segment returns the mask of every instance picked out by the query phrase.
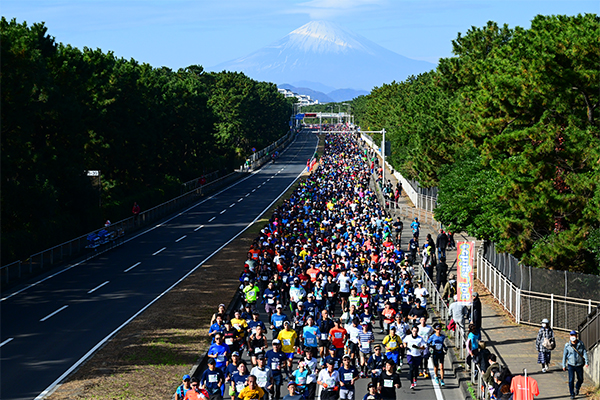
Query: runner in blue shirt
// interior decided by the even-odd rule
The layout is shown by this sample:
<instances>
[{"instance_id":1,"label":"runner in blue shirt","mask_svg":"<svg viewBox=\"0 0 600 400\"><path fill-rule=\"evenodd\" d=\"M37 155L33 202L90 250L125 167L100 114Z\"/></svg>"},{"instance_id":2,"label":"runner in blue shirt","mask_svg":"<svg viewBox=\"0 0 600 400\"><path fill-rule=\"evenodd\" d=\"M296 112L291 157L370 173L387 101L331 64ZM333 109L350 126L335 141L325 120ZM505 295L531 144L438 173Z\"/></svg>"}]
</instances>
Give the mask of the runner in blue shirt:
<instances>
[{"instance_id":1,"label":"runner in blue shirt","mask_svg":"<svg viewBox=\"0 0 600 400\"><path fill-rule=\"evenodd\" d=\"M357 369L351 365L350 360L351 362L349 355L344 355L343 360L343 365L338 370L340 378L340 389L339 398L341 399L354 400L355 396L355 388L354 384L359 377L359 373Z\"/></svg>"},{"instance_id":2,"label":"runner in blue shirt","mask_svg":"<svg viewBox=\"0 0 600 400\"><path fill-rule=\"evenodd\" d=\"M211 395L215 395L222 392L224 382L224 378L223 373L220 369L215 366L215 360L211 358L208 361L208 369L204 371L200 379L200 383L201 387L207 390Z\"/></svg>"},{"instance_id":3,"label":"runner in blue shirt","mask_svg":"<svg viewBox=\"0 0 600 400\"><path fill-rule=\"evenodd\" d=\"M272 338L277 338L279 333L284 327L284 322L289 320L287 315L283 314L283 306L279 303L276 308L276 313L271 316L271 328L273 332L272 334Z\"/></svg>"},{"instance_id":4,"label":"runner in blue shirt","mask_svg":"<svg viewBox=\"0 0 600 400\"><path fill-rule=\"evenodd\" d=\"M434 382L444 386L444 356L447 351L447 347L445 343L446 336L442 334L442 325L438 322L433 325L434 330L434 334L429 337L427 341L429 347L432 355L432 359L434 366ZM440 374L438 378L438 365L439 366Z\"/></svg>"},{"instance_id":5,"label":"runner in blue shirt","mask_svg":"<svg viewBox=\"0 0 600 400\"><path fill-rule=\"evenodd\" d=\"M320 333L321 333L318 327L314 325L314 319L312 315L307 318L307 325L303 327L302 335L303 339L303 343L305 347L305 350L311 351L314 357L318 356L317 355L317 348L319 343Z\"/></svg>"},{"instance_id":6,"label":"runner in blue shirt","mask_svg":"<svg viewBox=\"0 0 600 400\"><path fill-rule=\"evenodd\" d=\"M215 343L210 346L207 354L209 358L210 358L216 361L216 368L223 370L228 364L228 358L230 353L230 349L227 345L223 343L223 339L222 334L219 333L215 335Z\"/></svg>"}]
</instances>

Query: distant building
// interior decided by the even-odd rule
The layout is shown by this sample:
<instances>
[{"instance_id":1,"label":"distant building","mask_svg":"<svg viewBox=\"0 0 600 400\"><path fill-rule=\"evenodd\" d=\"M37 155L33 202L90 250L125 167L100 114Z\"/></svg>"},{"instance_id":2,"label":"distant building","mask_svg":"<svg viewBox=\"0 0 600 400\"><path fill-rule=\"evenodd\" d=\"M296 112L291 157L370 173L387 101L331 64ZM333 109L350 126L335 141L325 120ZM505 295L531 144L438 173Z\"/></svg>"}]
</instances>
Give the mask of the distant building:
<instances>
[{"instance_id":1,"label":"distant building","mask_svg":"<svg viewBox=\"0 0 600 400\"><path fill-rule=\"evenodd\" d=\"M298 103L302 106L306 106L310 105L319 104L319 100L312 100L310 96L308 95L303 95L295 93L287 89L278 88L278 92L284 95L285 98L295 97L298 99Z\"/></svg>"}]
</instances>

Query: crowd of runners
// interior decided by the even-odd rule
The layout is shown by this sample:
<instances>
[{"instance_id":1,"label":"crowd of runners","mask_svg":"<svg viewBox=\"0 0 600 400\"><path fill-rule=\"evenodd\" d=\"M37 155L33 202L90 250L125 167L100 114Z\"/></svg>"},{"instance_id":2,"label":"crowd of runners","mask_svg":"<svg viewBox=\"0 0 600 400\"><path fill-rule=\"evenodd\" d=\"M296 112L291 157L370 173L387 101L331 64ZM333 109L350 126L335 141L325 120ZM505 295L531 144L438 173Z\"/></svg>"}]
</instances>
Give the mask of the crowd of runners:
<instances>
[{"instance_id":1,"label":"crowd of runners","mask_svg":"<svg viewBox=\"0 0 600 400\"><path fill-rule=\"evenodd\" d=\"M415 251L401 248L398 227L377 201L375 195L369 188L371 169L368 153L360 147L354 135L330 133L326 136L324 153L317 168L274 213L251 247L239 282L244 306L229 319L223 304L215 314L209 333L213 341L208 352L208 368L197 381L186 376L176 395L180 398L200 398L221 399L226 393L234 399L315 399L356 399L395 399L397 389L403 385L400 373L403 364L408 363L408 385L414 389L420 377L428 377L428 359L432 357L437 383L444 385L444 356L447 350L441 324L432 324L427 311L428 293L420 281L414 279ZM356 380L370 379L367 394L355 393ZM375 331L386 334L381 342L375 342ZM266 314L268 323L262 322L260 316Z\"/></svg>"}]
</instances>

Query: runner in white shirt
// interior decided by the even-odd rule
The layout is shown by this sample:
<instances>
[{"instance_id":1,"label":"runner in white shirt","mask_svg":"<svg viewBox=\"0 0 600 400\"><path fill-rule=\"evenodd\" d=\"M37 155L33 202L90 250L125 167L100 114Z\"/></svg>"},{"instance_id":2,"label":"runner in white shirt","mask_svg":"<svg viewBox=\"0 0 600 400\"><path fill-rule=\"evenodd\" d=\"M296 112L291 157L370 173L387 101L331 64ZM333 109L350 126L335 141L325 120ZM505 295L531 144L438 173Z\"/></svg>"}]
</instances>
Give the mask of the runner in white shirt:
<instances>
[{"instance_id":1,"label":"runner in white shirt","mask_svg":"<svg viewBox=\"0 0 600 400\"><path fill-rule=\"evenodd\" d=\"M418 287L414 289L414 293L417 298L421 301L421 306L425 308L427 304L427 299L429 296L427 289L423 287L423 283L420 279L417 283Z\"/></svg>"},{"instance_id":2,"label":"runner in white shirt","mask_svg":"<svg viewBox=\"0 0 600 400\"><path fill-rule=\"evenodd\" d=\"M426 347L426 343L422 337L417 334L419 329L416 325L411 330L411 335L407 335L404 339L404 344L406 348L407 356L407 361L409 365L409 379L411 382L411 389L414 389L416 386L418 373L422 358L422 354Z\"/></svg>"},{"instance_id":3,"label":"runner in white shirt","mask_svg":"<svg viewBox=\"0 0 600 400\"><path fill-rule=\"evenodd\" d=\"M339 385L340 377L338 371L334 370L333 365L333 360L329 360L326 365L326 369L321 370L319 374L317 383L321 386L321 391L320 400L331 400L338 399L339 395Z\"/></svg>"},{"instance_id":4,"label":"runner in white shirt","mask_svg":"<svg viewBox=\"0 0 600 400\"><path fill-rule=\"evenodd\" d=\"M418 334L426 343L429 338L434 332L433 327L426 324L426 318L422 317L418 326ZM429 378L428 367L428 361L430 357L430 352L428 346L423 353L421 365L419 375L421 377Z\"/></svg>"}]
</instances>

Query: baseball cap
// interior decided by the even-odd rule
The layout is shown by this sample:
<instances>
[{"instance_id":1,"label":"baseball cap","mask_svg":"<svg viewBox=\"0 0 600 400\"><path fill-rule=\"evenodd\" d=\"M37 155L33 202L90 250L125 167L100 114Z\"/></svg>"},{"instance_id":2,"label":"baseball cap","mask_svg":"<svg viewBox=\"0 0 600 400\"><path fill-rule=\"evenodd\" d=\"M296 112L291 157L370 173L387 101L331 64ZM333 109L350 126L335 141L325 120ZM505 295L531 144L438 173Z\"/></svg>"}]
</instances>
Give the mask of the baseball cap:
<instances>
[{"instance_id":1,"label":"baseball cap","mask_svg":"<svg viewBox=\"0 0 600 400\"><path fill-rule=\"evenodd\" d=\"M235 356L240 356L240 353L237 351L235 351L230 355Z\"/></svg>"},{"instance_id":2,"label":"baseball cap","mask_svg":"<svg viewBox=\"0 0 600 400\"><path fill-rule=\"evenodd\" d=\"M211 365L215 365L216 363L215 359L211 358L207 361L207 364Z\"/></svg>"},{"instance_id":3,"label":"baseball cap","mask_svg":"<svg viewBox=\"0 0 600 400\"><path fill-rule=\"evenodd\" d=\"M284 307L280 304L279 304L275 307L278 309L282 308Z\"/></svg>"},{"instance_id":4,"label":"baseball cap","mask_svg":"<svg viewBox=\"0 0 600 400\"><path fill-rule=\"evenodd\" d=\"M273 339L272 344L279 344L282 342L278 339Z\"/></svg>"},{"instance_id":5,"label":"baseball cap","mask_svg":"<svg viewBox=\"0 0 600 400\"><path fill-rule=\"evenodd\" d=\"M475 297L479 297L479 296L478 292L473 292L472 296L475 298Z\"/></svg>"},{"instance_id":6,"label":"baseball cap","mask_svg":"<svg viewBox=\"0 0 600 400\"><path fill-rule=\"evenodd\" d=\"M333 359L328 359L327 362L327 364L332 365L336 364L335 363Z\"/></svg>"},{"instance_id":7,"label":"baseball cap","mask_svg":"<svg viewBox=\"0 0 600 400\"><path fill-rule=\"evenodd\" d=\"M183 381L188 380L192 379L191 378L190 375L186 374L185 374L182 379Z\"/></svg>"},{"instance_id":8,"label":"baseball cap","mask_svg":"<svg viewBox=\"0 0 600 400\"><path fill-rule=\"evenodd\" d=\"M292 386L296 386L296 383L294 381L290 381L288 384L288 387L294 385Z\"/></svg>"},{"instance_id":9,"label":"baseball cap","mask_svg":"<svg viewBox=\"0 0 600 400\"><path fill-rule=\"evenodd\" d=\"M335 351L336 349L337 348L333 345L330 345L329 350L331 350Z\"/></svg>"},{"instance_id":10,"label":"baseball cap","mask_svg":"<svg viewBox=\"0 0 600 400\"><path fill-rule=\"evenodd\" d=\"M576 330L572 330L570 333L570 335L578 335L578 332Z\"/></svg>"},{"instance_id":11,"label":"baseball cap","mask_svg":"<svg viewBox=\"0 0 600 400\"><path fill-rule=\"evenodd\" d=\"M343 357L343 359L350 359L350 356L347 354L346 353Z\"/></svg>"},{"instance_id":12,"label":"baseball cap","mask_svg":"<svg viewBox=\"0 0 600 400\"><path fill-rule=\"evenodd\" d=\"M284 321L284 325L290 325L290 322L288 321Z\"/></svg>"}]
</instances>

